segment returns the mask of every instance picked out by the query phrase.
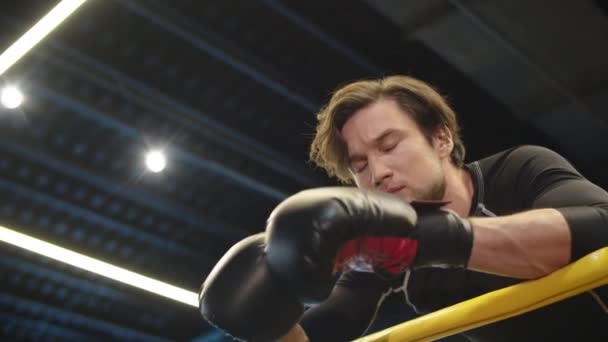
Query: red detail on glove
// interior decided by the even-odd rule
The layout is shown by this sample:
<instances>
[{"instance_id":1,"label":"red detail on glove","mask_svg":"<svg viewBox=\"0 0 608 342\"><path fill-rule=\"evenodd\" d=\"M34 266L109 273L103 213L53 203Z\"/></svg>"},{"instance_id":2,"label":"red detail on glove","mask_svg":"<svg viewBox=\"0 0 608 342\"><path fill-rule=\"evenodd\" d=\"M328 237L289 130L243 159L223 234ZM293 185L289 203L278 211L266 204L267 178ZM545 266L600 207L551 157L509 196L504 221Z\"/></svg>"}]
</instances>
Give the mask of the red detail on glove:
<instances>
[{"instance_id":1,"label":"red detail on glove","mask_svg":"<svg viewBox=\"0 0 608 342\"><path fill-rule=\"evenodd\" d=\"M357 269L361 270L367 268L374 271L380 271L392 275L396 275L405 271L412 263L416 255L417 249L417 241L408 238L400 237L364 237L350 240L343 244L339 250L335 259L334 266L334 272L346 271L352 269Z\"/></svg>"}]
</instances>

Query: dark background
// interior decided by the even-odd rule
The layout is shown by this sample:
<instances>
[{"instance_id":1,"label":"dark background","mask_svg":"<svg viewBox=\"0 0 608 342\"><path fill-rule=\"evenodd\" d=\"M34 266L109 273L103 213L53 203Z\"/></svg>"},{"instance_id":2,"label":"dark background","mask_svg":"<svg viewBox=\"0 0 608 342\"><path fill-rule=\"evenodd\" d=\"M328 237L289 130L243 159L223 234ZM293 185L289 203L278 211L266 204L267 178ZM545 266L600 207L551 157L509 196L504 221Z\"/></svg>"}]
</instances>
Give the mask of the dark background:
<instances>
[{"instance_id":1,"label":"dark background","mask_svg":"<svg viewBox=\"0 0 608 342\"><path fill-rule=\"evenodd\" d=\"M560 151L586 176L604 188L608 187L608 115L605 103L608 93L608 17L601 1L487 1L315 0L309 1L163 0L91 0L0 79L0 85L17 84L26 92L26 103L18 110L0 109L0 224L196 292L214 263L235 241L263 229L267 214L285 197L301 189L335 183L306 163L316 112L337 86L352 80L399 73L412 75L430 82L449 98L461 119L469 161L517 144L539 144ZM2 340L38 340L219 341L223 338L201 319L196 309L55 262L6 244L0 244L0 335ZM1 2L0 9L0 47L3 51L58 1L22 0ZM159 175L145 172L143 154L148 148L161 146L168 152L169 168Z\"/></svg>"}]
</instances>

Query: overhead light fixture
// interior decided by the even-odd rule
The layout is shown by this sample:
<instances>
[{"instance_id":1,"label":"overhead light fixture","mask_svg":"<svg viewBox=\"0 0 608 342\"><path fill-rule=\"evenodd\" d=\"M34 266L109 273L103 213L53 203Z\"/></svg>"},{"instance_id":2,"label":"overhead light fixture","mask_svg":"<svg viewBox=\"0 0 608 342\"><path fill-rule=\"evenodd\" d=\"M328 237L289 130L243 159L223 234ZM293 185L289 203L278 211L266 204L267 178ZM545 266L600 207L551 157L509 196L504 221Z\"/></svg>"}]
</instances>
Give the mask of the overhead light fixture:
<instances>
[{"instance_id":1,"label":"overhead light fixture","mask_svg":"<svg viewBox=\"0 0 608 342\"><path fill-rule=\"evenodd\" d=\"M147 153L145 158L147 168L152 172L156 173L160 172L164 170L166 166L166 158L164 153L160 150L152 150Z\"/></svg>"},{"instance_id":2,"label":"overhead light fixture","mask_svg":"<svg viewBox=\"0 0 608 342\"><path fill-rule=\"evenodd\" d=\"M64 248L29 236L15 231L6 227L0 226L0 240L10 244L27 250L62 262L82 269L120 282L191 306L198 307L198 294L136 273Z\"/></svg>"},{"instance_id":3,"label":"overhead light fixture","mask_svg":"<svg viewBox=\"0 0 608 342\"><path fill-rule=\"evenodd\" d=\"M19 88L12 86L5 86L0 92L0 101L4 107L10 109L14 109L18 107L22 104L23 100L23 95Z\"/></svg>"},{"instance_id":4,"label":"overhead light fixture","mask_svg":"<svg viewBox=\"0 0 608 342\"><path fill-rule=\"evenodd\" d=\"M57 27L70 15L80 7L86 0L63 0L58 4L22 36L6 50L0 56L0 75L4 74L8 69L18 61L29 51L45 37Z\"/></svg>"}]
</instances>

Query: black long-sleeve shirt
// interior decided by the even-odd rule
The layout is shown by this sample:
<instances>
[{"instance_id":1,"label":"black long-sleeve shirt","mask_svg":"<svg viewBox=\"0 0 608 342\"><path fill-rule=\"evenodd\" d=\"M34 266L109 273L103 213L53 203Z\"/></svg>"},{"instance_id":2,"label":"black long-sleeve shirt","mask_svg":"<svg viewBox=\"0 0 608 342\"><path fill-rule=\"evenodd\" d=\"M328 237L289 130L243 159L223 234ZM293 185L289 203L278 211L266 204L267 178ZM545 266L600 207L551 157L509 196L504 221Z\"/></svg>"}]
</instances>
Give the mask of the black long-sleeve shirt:
<instances>
[{"instance_id":1,"label":"black long-sleeve shirt","mask_svg":"<svg viewBox=\"0 0 608 342\"><path fill-rule=\"evenodd\" d=\"M572 242L572 261L608 245L608 193L587 180L567 161L555 152L536 146L521 146L501 152L465 166L473 178L474 194L470 216L501 216L538 208L555 208L563 214L571 230ZM347 341L361 336L375 319L377 314L391 316L392 324L410 319L417 314L425 314L506 286L518 283L523 280L460 269L427 268L409 272L396 279L385 279L376 274L352 271L342 274L327 301L307 311L301 323L311 341ZM450 341L608 341L608 287L604 286L540 309L463 333L461 338L449 338Z\"/></svg>"}]
</instances>

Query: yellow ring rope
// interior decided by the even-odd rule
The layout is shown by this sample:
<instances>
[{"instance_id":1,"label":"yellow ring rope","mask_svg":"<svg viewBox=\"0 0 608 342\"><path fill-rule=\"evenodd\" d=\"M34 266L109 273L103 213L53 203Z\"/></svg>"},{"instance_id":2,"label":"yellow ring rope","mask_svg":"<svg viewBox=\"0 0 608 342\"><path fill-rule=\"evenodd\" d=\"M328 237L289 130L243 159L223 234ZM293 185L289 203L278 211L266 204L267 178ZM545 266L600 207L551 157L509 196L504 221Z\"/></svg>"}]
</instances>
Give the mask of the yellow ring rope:
<instances>
[{"instance_id":1,"label":"yellow ring rope","mask_svg":"<svg viewBox=\"0 0 608 342\"><path fill-rule=\"evenodd\" d=\"M600 286L608 284L608 247L596 251L573 263L542 278L503 288L434 312L356 340L356 342L414 342L431 341L512 317L546 306Z\"/></svg>"}]
</instances>

